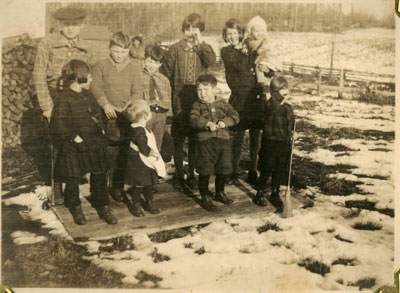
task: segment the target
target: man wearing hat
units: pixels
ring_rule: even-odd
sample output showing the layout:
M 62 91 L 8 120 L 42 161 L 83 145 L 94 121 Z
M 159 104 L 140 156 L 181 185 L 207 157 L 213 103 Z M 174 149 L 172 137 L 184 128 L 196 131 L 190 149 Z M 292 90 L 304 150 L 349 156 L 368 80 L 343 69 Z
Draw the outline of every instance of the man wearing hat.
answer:
M 39 104 L 45 118 L 50 122 L 52 110 L 57 99 L 57 92 L 56 88 L 57 82 L 62 73 L 63 67 L 71 60 L 78 59 L 90 64 L 92 63 L 92 56 L 88 47 L 83 44 L 79 36 L 83 26 L 83 22 L 86 16 L 86 11 L 80 8 L 67 6 L 59 9 L 53 15 L 57 21 L 58 30 L 41 40 L 38 45 L 36 58 L 33 73 L 33 80 Z M 56 201 L 61 200 L 61 182 L 55 178 L 54 191 Z M 57 151 L 55 148 L 54 157 L 56 157 Z

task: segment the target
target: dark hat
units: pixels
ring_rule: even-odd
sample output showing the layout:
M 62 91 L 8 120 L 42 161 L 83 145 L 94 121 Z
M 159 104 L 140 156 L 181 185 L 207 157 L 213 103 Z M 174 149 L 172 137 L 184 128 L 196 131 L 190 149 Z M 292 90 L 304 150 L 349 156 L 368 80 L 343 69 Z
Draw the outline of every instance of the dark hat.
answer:
M 58 20 L 63 21 L 71 21 L 82 20 L 86 17 L 87 13 L 84 9 L 76 7 L 64 7 L 59 9 L 54 13 L 54 17 Z

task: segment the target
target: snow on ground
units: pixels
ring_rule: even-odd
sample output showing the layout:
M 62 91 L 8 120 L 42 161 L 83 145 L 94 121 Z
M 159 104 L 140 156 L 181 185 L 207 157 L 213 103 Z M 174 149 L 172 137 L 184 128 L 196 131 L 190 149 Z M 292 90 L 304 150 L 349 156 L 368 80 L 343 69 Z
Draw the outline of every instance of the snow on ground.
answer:
M 81 242 L 91 255 L 86 257 L 103 268 L 115 270 L 125 275 L 124 282 L 138 284 L 137 274 L 144 272 L 158 277 L 161 281 L 148 281 L 140 284 L 152 288 L 157 285 L 161 288 L 177 289 L 218 290 L 242 292 L 261 290 L 358 290 L 357 281 L 368 278 L 376 279 L 371 291 L 385 285 L 391 285 L 393 281 L 394 243 L 394 219 L 376 211 L 349 209 L 344 207 L 346 200 L 366 200 L 376 203 L 376 209 L 394 208 L 394 189 L 392 171 L 394 142 L 381 139 L 374 140 L 346 139 L 331 141 L 332 145 L 341 144 L 352 149 L 349 156 L 334 156 L 338 153 L 320 147 L 311 152 L 301 151 L 295 147 L 295 154 L 327 165 L 346 164 L 355 166 L 351 174 L 336 173 L 331 175 L 340 179 L 362 182 L 358 186 L 364 193 L 347 196 L 324 195 L 316 186 L 297 191 L 300 196 L 313 197 L 314 207 L 295 210 L 293 218 L 283 219 L 278 214 L 267 214 L 263 217 L 255 218 L 249 217 L 214 223 L 202 228 L 193 227 L 189 235 L 162 243 L 153 243 L 145 233 L 134 238 L 135 250 L 105 252 L 99 250 L 100 243 L 96 241 Z M 394 131 L 394 108 L 390 106 L 379 106 L 352 101 L 305 95 L 292 97 L 291 102 L 296 108 L 296 116 L 318 127 L 327 128 L 353 127 L 362 130 Z M 392 68 L 394 35 L 392 31 L 380 30 L 347 32 L 337 37 L 343 46 L 358 44 L 354 50 L 346 50 L 345 54 L 362 50 L 368 54 L 357 54 L 361 59 L 353 60 L 358 70 L 369 70 L 379 72 Z M 290 59 L 301 60 L 305 63 L 318 60 L 322 53 L 329 50 L 330 34 L 318 34 L 270 33 L 272 44 L 281 42 L 282 50 Z M 42 203 L 49 191 L 47 187 L 38 186 L 35 192 L 3 200 L 6 205 L 16 204 L 26 206 L 25 218 L 41 222 L 54 233 L 70 238 L 62 225 L 53 213 L 42 209 Z M 35 240 L 36 235 L 25 234 L 21 230 L 12 237 L 17 244 Z M 221 71 L 218 76 L 222 96 L 230 94 Z M 153 253 L 169 256 L 169 260 L 154 262 Z M 258 233 L 256 229 L 268 223 L 276 229 Z M 363 224 L 373 225 L 377 230 L 361 230 L 354 228 Z M 89 185 L 81 186 L 81 196 L 89 195 Z M 387 52 L 387 57 L 383 58 L 382 52 Z M 379 49 L 379 54 L 372 53 Z

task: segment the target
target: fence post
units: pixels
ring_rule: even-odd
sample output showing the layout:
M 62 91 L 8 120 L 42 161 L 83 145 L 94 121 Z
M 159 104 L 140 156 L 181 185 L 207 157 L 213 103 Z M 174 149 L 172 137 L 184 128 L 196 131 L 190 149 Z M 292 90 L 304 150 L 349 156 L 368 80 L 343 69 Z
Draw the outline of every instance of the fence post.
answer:
M 321 91 L 322 77 L 322 71 L 318 66 L 318 80 L 317 91 L 317 95 L 319 96 L 321 95 Z
M 344 82 L 344 69 L 342 64 L 340 71 L 340 76 L 339 87 L 338 98 L 341 99 L 343 98 Z

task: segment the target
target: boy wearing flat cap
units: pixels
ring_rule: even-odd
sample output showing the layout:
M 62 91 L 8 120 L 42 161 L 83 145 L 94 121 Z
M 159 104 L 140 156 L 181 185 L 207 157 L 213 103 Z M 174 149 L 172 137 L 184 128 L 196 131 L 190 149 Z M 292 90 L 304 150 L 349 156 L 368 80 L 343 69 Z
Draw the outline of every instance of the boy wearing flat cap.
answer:
M 71 60 L 78 59 L 90 64 L 92 63 L 92 56 L 87 46 L 83 45 L 79 35 L 83 26 L 83 21 L 86 16 L 86 11 L 80 8 L 72 7 L 66 7 L 58 9 L 53 15 L 57 21 L 59 31 L 51 34 L 40 41 L 38 45 L 36 58 L 33 73 L 33 80 L 39 104 L 45 118 L 50 121 L 54 103 L 57 99 L 57 92 L 56 88 L 57 82 L 62 73 L 63 67 Z M 54 191 L 56 200 L 61 198 L 61 184 L 60 180 L 56 178 Z M 57 152 L 56 148 L 54 155 L 56 158 Z

